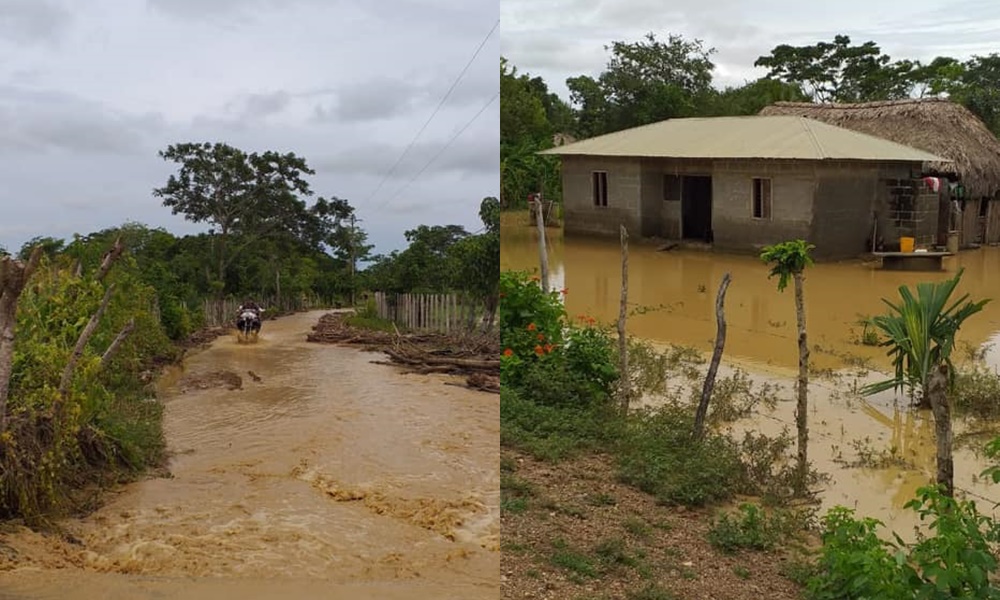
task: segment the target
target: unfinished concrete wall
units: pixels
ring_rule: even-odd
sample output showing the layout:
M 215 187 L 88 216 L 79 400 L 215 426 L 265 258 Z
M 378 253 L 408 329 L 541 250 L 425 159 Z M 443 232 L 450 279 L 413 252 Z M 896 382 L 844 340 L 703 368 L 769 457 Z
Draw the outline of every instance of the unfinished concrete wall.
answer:
M 813 216 L 812 209 L 815 185 L 814 166 L 808 162 L 751 160 L 715 161 L 713 182 L 714 190 L 713 222 L 714 246 L 719 249 L 742 252 L 757 252 L 767 245 L 786 240 L 808 237 Z M 757 219 L 752 216 L 752 180 L 759 177 L 772 179 L 772 210 L 770 219 Z
M 573 156 L 563 156 L 562 161 L 562 171 L 565 233 L 570 234 L 589 234 L 618 236 L 620 224 L 624 224 L 633 235 L 640 235 L 641 195 L 641 172 L 639 159 Z M 592 176 L 593 171 L 607 171 L 608 206 L 595 206 L 593 197 Z
M 914 178 L 912 174 L 919 173 L 919 166 L 900 165 L 895 167 L 886 166 L 881 169 L 879 175 L 880 179 L 876 209 L 878 216 L 878 237 L 883 240 L 887 251 L 899 250 L 900 237 L 914 237 L 917 246 L 930 246 L 938 243 L 938 226 L 941 213 L 940 205 L 941 201 L 940 193 L 935 192 L 920 179 Z
M 812 228 L 808 240 L 815 245 L 814 256 L 819 259 L 834 259 L 854 257 L 871 251 L 870 239 L 873 231 L 875 210 L 882 187 L 880 183 L 880 168 L 873 166 L 843 164 L 817 167 L 816 172 L 816 195 L 814 203 Z

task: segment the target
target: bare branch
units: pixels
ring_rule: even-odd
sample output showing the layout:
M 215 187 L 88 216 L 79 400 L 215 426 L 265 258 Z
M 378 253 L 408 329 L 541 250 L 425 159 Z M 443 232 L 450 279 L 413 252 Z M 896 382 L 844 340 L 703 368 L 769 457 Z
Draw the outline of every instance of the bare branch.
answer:
M 120 256 L 124 250 L 124 247 L 121 242 L 121 237 L 119 236 L 114 243 L 111 249 L 104 254 L 101 264 L 95 277 L 97 281 L 102 281 L 106 276 L 115 262 Z
M 105 369 L 110 361 L 128 336 L 135 329 L 135 320 L 133 318 L 126 324 L 109 346 L 102 356 L 100 364 L 100 368 L 101 370 Z
M 73 372 L 87 344 L 94 333 L 110 301 L 116 285 L 110 284 L 107 289 L 99 307 L 91 318 L 79 337 L 61 378 L 59 389 L 59 393 L 61 400 L 65 400 L 68 394 Z

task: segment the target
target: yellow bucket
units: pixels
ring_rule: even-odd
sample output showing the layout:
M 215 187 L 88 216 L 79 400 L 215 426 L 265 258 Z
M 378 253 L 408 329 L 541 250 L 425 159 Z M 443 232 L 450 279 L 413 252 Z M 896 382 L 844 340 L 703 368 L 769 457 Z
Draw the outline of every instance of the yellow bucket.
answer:
M 914 251 L 915 238 L 911 237 L 900 237 L 900 251 L 904 253 L 909 253 Z

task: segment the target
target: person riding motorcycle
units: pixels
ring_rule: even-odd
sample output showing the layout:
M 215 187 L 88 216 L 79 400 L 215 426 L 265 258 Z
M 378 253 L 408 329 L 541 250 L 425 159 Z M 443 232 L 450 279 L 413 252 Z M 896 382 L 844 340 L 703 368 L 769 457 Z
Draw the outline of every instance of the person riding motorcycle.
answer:
M 249 331 L 245 331 L 245 333 L 256 332 L 260 332 L 261 322 L 261 313 L 265 310 L 252 300 L 249 299 L 238 307 L 237 312 L 236 327 L 242 331 L 246 322 L 245 313 L 249 312 L 254 315 L 254 319 L 248 323 L 249 327 Z
M 252 300 L 248 299 L 242 304 L 238 307 L 237 312 L 240 313 L 247 310 L 254 312 L 257 316 L 259 320 L 260 314 L 263 310 L 257 303 Z

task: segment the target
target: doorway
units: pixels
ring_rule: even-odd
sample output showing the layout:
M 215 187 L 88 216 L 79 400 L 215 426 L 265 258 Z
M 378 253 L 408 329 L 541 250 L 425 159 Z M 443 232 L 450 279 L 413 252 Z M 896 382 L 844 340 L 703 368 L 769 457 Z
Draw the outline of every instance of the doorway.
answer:
M 682 176 L 682 237 L 686 240 L 696 240 L 712 244 L 712 176 Z

